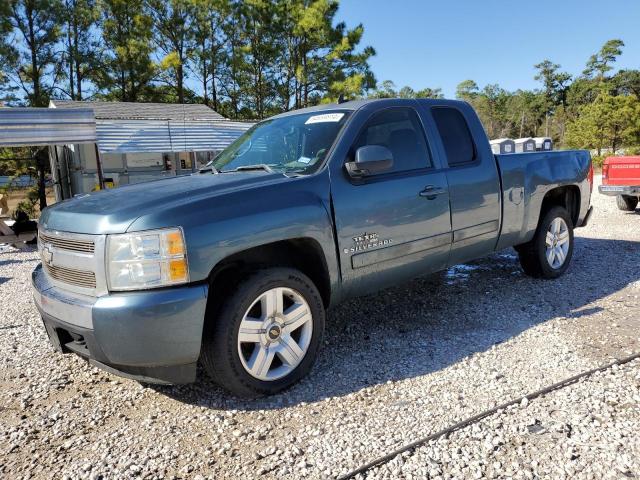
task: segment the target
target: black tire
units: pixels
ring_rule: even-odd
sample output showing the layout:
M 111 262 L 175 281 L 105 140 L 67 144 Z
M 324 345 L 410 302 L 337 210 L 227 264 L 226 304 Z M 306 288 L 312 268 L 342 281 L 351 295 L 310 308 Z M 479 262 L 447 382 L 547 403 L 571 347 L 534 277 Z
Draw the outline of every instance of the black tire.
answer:
M 570 263 L 572 257 L 574 240 L 573 225 L 570 215 L 564 207 L 556 206 L 548 210 L 539 223 L 534 236 L 532 240 L 526 244 L 519 245 L 517 249 L 521 266 L 526 274 L 532 277 L 537 278 L 552 279 L 561 276 L 567 269 Z M 563 263 L 557 268 L 553 268 L 549 263 L 546 256 L 547 247 L 546 242 L 547 233 L 553 221 L 558 217 L 563 219 L 568 228 L 569 240 L 568 250 Z
M 638 197 L 623 195 L 616 195 L 616 203 L 619 210 L 624 211 L 635 211 L 638 204 Z
M 218 384 L 237 396 L 252 398 L 278 393 L 302 379 L 311 369 L 320 346 L 325 324 L 325 310 L 321 296 L 317 288 L 309 278 L 297 270 L 289 268 L 266 268 L 250 274 L 233 289 L 229 289 L 225 300 L 215 309 L 211 309 L 213 313 L 212 318 L 208 318 L 201 353 L 201 361 L 208 375 Z M 243 366 L 238 349 L 238 339 L 240 324 L 246 312 L 261 294 L 275 287 L 285 287 L 295 290 L 306 300 L 312 315 L 312 331 L 311 338 L 307 351 L 299 365 L 287 375 L 272 381 L 266 381 L 253 377 Z

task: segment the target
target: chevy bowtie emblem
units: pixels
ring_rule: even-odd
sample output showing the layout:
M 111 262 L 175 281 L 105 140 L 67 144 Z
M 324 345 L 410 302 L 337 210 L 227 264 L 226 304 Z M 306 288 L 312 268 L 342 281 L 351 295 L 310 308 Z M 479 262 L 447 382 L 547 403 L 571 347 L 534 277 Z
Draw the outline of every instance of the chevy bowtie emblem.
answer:
M 48 265 L 52 265 L 53 261 L 53 253 L 50 249 L 49 246 L 44 246 L 42 250 L 42 258 L 44 262 Z

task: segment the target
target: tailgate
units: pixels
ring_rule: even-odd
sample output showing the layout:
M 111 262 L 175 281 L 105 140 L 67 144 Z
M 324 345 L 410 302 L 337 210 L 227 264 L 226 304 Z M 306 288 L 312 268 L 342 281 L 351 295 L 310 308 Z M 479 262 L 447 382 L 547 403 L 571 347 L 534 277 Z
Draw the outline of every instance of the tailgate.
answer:
M 640 156 L 628 156 L 626 157 L 610 157 L 606 159 L 603 169 L 603 176 L 602 180 L 604 185 L 640 186 Z

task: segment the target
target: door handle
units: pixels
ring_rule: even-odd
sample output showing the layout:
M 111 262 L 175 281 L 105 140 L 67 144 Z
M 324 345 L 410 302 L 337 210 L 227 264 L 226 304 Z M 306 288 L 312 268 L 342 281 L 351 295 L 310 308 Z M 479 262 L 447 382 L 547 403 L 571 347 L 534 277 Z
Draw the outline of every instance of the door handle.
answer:
M 430 200 L 431 200 L 435 199 L 438 195 L 445 194 L 446 192 L 445 188 L 435 186 L 433 185 L 429 185 L 425 187 L 425 189 L 420 192 L 419 191 L 419 196 L 424 197 Z

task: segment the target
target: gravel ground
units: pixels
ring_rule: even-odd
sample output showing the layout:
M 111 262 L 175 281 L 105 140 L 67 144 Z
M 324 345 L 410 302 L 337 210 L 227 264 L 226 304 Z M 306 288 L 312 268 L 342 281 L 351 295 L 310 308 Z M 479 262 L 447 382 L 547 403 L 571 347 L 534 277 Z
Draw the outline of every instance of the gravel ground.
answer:
M 29 274 L 37 263 L 35 251 L 0 250 L 0 477 L 13 478 L 258 478 L 333 478 L 401 446 L 492 407 L 640 349 L 640 214 L 619 213 L 612 198 L 593 194 L 595 210 L 590 226 L 577 230 L 573 264 L 565 276 L 555 281 L 533 280 L 523 275 L 511 250 L 367 297 L 350 301 L 330 312 L 323 350 L 310 376 L 284 394 L 256 401 L 237 400 L 211 383 L 202 373 L 197 384 L 175 387 L 150 387 L 104 373 L 72 355 L 57 355 L 50 346 L 30 296 Z M 502 412 L 368 472 L 368 478 L 558 477 L 617 478 L 640 476 L 640 364 L 635 362 Z

